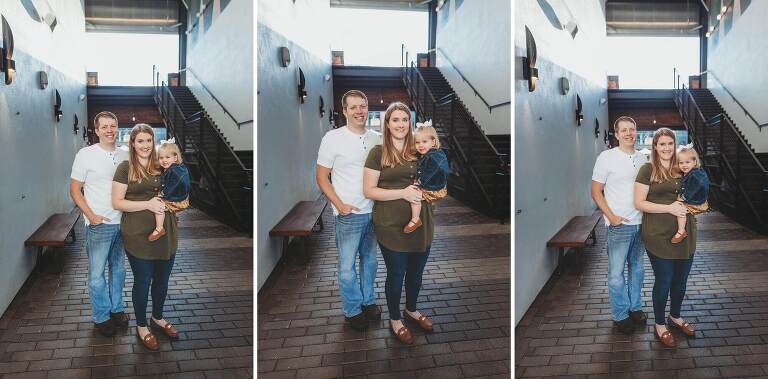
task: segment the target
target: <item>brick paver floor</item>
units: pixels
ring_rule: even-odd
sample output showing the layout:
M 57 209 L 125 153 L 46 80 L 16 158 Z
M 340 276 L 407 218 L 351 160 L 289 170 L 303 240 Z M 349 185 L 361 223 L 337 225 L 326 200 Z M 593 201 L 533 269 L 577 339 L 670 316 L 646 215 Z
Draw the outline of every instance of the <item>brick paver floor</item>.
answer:
M 161 352 L 149 352 L 137 341 L 130 292 L 133 280 L 127 258 L 125 262 L 127 274 L 124 297 L 131 320 L 129 328 L 121 330 L 113 337 L 101 337 L 93 328 L 86 281 L 87 261 L 82 243 L 84 230 L 81 222 L 77 229 L 78 241 L 63 249 L 64 265 L 62 274 L 33 274 L 0 320 L 0 375 L 4 378 L 86 378 L 152 376 L 194 378 L 253 377 L 253 334 L 252 239 L 210 218 L 198 210 L 190 209 L 181 213 L 179 249 L 171 278 L 164 316 L 178 327 L 180 339 L 173 342 L 163 336 L 158 336 Z
M 257 366 L 259 378 L 289 378 L 312 379 L 337 377 L 402 378 L 451 378 L 480 376 L 506 378 L 511 375 L 510 356 L 511 337 L 510 298 L 510 226 L 474 212 L 451 198 L 441 201 L 435 213 L 436 227 L 435 238 L 425 272 L 418 308 L 435 322 L 434 333 L 426 334 L 414 327 L 414 343 L 410 346 L 401 344 L 388 330 L 389 319 L 383 290 L 386 271 L 383 260 L 379 256 L 379 270 L 376 281 L 377 302 L 382 308 L 382 321 L 369 324 L 366 332 L 355 331 L 344 322 L 336 277 L 337 254 L 333 236 L 333 216 L 329 207 L 324 215 L 325 230 L 311 237 L 309 256 L 302 256 L 301 249 L 296 249 L 270 282 L 259 292 L 257 326 Z
M 605 227 L 598 226 L 598 244 L 586 250 L 583 270 L 571 266 L 562 277 L 553 277 L 541 292 L 515 330 L 515 374 L 519 377 L 533 377 L 550 376 L 627 378 L 632 377 L 666 378 L 685 377 L 768 377 L 768 237 L 754 233 L 717 212 L 698 216 L 699 234 L 695 256 L 681 315 L 697 327 L 696 338 L 687 338 L 677 330 L 671 330 L 679 345 L 675 348 L 665 348 L 653 336 L 651 294 L 654 276 L 647 258 L 643 291 L 643 308 L 650 318 L 646 329 L 627 337 L 612 329 L 606 283 L 607 271 L 607 257 L 605 253 Z

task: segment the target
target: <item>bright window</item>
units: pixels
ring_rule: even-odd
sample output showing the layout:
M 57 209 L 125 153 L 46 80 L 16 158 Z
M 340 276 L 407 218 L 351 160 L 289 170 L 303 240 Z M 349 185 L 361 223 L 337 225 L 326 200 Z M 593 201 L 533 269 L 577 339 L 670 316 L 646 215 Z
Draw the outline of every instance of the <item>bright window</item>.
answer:
M 179 40 L 178 35 L 170 34 L 137 34 L 115 33 L 100 33 L 90 32 L 86 34 L 84 53 L 86 58 L 86 71 L 97 72 L 99 85 L 140 86 L 152 86 L 152 65 L 158 65 L 160 72 L 160 81 L 167 81 L 167 72 L 178 72 L 178 44 Z
M 688 86 L 688 75 L 696 75 L 700 72 L 699 57 L 699 37 L 608 37 L 605 51 L 607 51 L 606 58 L 607 75 L 618 75 L 620 89 L 671 89 L 674 85 L 674 68 L 677 68 L 680 74 L 680 83 Z

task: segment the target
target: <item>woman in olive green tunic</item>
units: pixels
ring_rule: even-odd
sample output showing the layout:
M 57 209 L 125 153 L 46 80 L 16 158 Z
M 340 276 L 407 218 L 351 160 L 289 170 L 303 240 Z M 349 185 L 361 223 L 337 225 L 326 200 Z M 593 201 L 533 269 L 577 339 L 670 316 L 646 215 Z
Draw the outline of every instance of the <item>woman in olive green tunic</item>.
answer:
M 406 310 L 402 313 L 405 318 L 414 322 L 426 331 L 432 331 L 432 322 L 415 309 L 421 285 L 423 271 L 426 263 L 433 237 L 432 207 L 429 203 L 423 202 L 420 216 L 424 226 L 409 234 L 403 233 L 403 227 L 411 218 L 409 202 L 422 202 L 420 190 L 413 184 L 416 173 L 416 151 L 410 125 L 410 110 L 405 104 L 397 102 L 390 105 L 385 112 L 383 134 L 383 145 L 375 146 L 370 152 L 365 164 L 363 183 L 363 192 L 366 197 L 375 201 L 372 214 L 374 229 L 387 269 L 385 291 L 390 319 L 391 330 L 403 343 L 411 344 L 413 338 L 409 329 L 405 327 L 400 317 L 400 302 L 403 282 L 405 278 L 406 296 Z
M 678 200 L 680 173 L 675 153 L 675 134 L 671 129 L 662 128 L 653 133 L 651 161 L 640 168 L 636 180 L 634 192 L 635 207 L 643 213 L 641 236 L 654 272 L 655 277 L 652 297 L 655 317 L 655 335 L 665 346 L 675 346 L 674 336 L 667 330 L 667 324 L 673 325 L 691 337 L 694 333 L 694 327 L 681 318 L 680 311 L 686 288 L 687 278 L 691 268 L 696 246 L 696 223 L 693 217 Z M 669 241 L 677 230 L 677 216 L 688 215 L 686 230 L 689 236 L 679 244 L 673 244 Z M 667 298 L 671 298 L 669 317 L 664 319 L 667 302 Z
M 164 226 L 168 233 L 156 241 L 148 241 L 146 237 L 155 227 L 154 213 L 167 212 L 162 201 L 156 196 L 160 186 L 160 172 L 154 144 L 154 132 L 148 124 L 137 124 L 130 133 L 129 148 L 129 159 L 118 166 L 113 181 L 112 197 L 113 207 L 123 212 L 121 220 L 121 235 L 134 277 L 132 292 L 132 298 L 137 326 L 137 336 L 145 346 L 151 350 L 158 350 L 159 346 L 157 340 L 147 327 L 146 308 L 151 286 L 152 302 L 152 316 L 150 324 L 172 338 L 176 338 L 179 334 L 170 323 L 163 319 L 163 307 L 167 293 L 169 277 L 172 270 L 177 246 L 177 226 L 175 217 L 171 212 L 166 213 Z

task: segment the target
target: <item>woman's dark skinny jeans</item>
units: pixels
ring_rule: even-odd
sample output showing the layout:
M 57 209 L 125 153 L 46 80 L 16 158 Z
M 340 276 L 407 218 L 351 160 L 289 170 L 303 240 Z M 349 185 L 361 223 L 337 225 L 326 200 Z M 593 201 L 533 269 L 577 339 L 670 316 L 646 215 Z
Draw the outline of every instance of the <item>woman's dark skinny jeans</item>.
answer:
M 404 252 L 398 252 L 390 250 L 379 244 L 385 263 L 387 271 L 385 286 L 385 292 L 389 314 L 391 320 L 401 320 L 400 308 L 400 304 L 403 282 L 405 279 L 406 297 L 406 309 L 412 312 L 417 310 L 416 306 L 419 292 L 421 288 L 423 272 L 426 264 L 430 249 L 429 245 L 424 253 Z
M 655 321 L 656 325 L 665 325 L 665 314 L 667 298 L 671 298 L 670 307 L 670 315 L 675 318 L 679 318 L 680 316 L 682 302 L 685 295 L 687 279 L 693 263 L 693 255 L 687 259 L 670 259 L 660 258 L 648 253 L 655 277 L 652 295 L 652 299 L 654 311 Z

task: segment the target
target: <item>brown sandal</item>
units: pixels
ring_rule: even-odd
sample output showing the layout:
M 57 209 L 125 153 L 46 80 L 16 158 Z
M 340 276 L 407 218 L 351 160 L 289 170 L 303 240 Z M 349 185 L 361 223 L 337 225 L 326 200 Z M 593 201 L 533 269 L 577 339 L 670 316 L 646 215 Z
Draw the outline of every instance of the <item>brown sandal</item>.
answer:
M 427 332 L 433 332 L 433 325 L 431 321 L 425 316 L 423 314 L 417 319 L 410 315 L 407 311 L 403 311 L 403 314 L 405 318 L 418 324 L 420 328 Z
M 681 233 L 678 231 L 671 239 L 671 243 L 675 244 L 679 243 L 687 237 L 688 235 L 686 231 L 683 231 L 683 233 Z
M 150 332 L 142 339 L 140 334 L 137 329 L 136 333 L 137 337 L 146 348 L 152 351 L 156 351 L 159 350 L 159 344 L 157 340 L 154 335 Z
M 405 227 L 404 226 L 403 232 L 407 234 L 411 233 L 417 229 L 421 226 L 422 226 L 422 222 L 420 218 L 415 220 L 417 221 L 415 222 L 411 219 Z
M 390 331 L 403 343 L 408 344 L 412 344 L 413 340 L 412 334 L 411 334 L 409 329 L 403 325 L 403 326 L 396 331 L 394 330 L 392 325 L 390 323 Z
M 151 241 L 155 241 L 157 240 L 166 234 L 166 232 L 165 228 L 161 228 L 163 229 L 154 229 L 148 236 L 148 240 Z
M 659 335 L 654 325 L 654 334 L 656 338 L 660 340 L 663 345 L 667 347 L 674 347 L 676 346 L 676 342 L 673 336 L 669 330 L 665 331 L 659 337 Z
M 163 327 L 156 323 L 154 319 L 150 319 L 150 326 L 153 328 L 160 330 L 169 337 L 169 338 L 174 339 L 178 338 L 178 332 L 172 324 L 168 322 L 165 323 L 167 324 Z
M 677 328 L 685 334 L 690 337 L 696 336 L 695 335 L 695 331 L 694 327 L 684 320 L 682 324 L 678 324 L 670 317 L 672 316 L 668 316 L 667 319 L 667 325 L 671 325 Z

